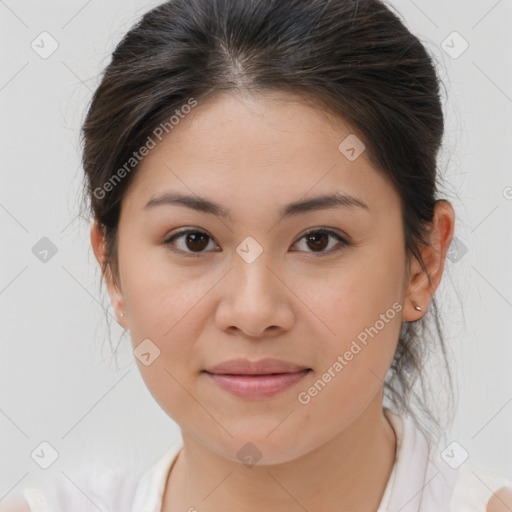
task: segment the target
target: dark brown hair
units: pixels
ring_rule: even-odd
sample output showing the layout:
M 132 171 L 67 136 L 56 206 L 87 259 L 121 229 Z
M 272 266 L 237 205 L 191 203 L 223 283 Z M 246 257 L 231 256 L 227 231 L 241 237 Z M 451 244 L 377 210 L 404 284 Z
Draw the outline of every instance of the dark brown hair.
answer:
M 432 222 L 438 187 L 437 156 L 443 138 L 444 124 L 438 78 L 431 58 L 418 38 L 411 33 L 390 6 L 379 0 L 171 0 L 147 12 L 117 45 L 90 104 L 82 130 L 86 199 L 105 237 L 107 258 L 102 272 L 117 280 L 116 235 L 122 198 L 136 171 L 136 164 L 127 170 L 126 164 L 159 126 L 193 99 L 199 103 L 208 95 L 222 91 L 246 90 L 254 93 L 284 91 L 299 95 L 319 109 L 332 113 L 347 122 L 366 146 L 367 155 L 376 168 L 396 187 L 401 199 L 406 256 L 409 264 L 414 257 L 423 264 L 419 246 L 428 244 L 428 230 Z M 429 424 L 428 431 L 437 433 L 442 425 L 431 411 L 422 368 L 438 337 L 448 380 L 446 393 L 453 398 L 453 386 L 435 298 L 422 320 L 403 323 L 397 350 L 385 384 L 386 395 L 400 412 L 406 412 L 423 428 L 416 415 L 421 413 Z M 114 183 L 111 178 L 123 168 L 128 171 Z M 420 385 L 419 395 L 413 388 Z

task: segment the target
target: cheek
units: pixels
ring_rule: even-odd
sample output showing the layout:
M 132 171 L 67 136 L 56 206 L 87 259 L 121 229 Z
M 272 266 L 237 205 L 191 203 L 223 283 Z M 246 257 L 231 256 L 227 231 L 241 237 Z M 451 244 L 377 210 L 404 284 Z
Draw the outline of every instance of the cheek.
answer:
M 299 281 L 294 290 L 299 297 L 304 297 L 312 315 L 317 316 L 316 329 L 320 335 L 319 340 L 323 341 L 327 347 L 331 346 L 341 349 L 360 333 L 371 327 L 384 315 L 386 328 L 382 330 L 381 337 L 394 338 L 394 333 L 401 323 L 400 303 L 401 299 L 402 266 L 399 260 L 369 259 L 360 258 L 357 262 L 352 263 L 344 268 L 333 270 L 319 278 L 317 282 L 309 280 Z
M 210 287 L 205 279 L 191 278 L 190 273 L 176 271 L 168 262 L 162 261 L 157 249 L 149 249 L 146 253 L 133 247 L 133 251 L 125 251 L 121 265 L 124 300 L 129 319 L 129 326 L 134 353 L 142 376 L 155 398 L 163 405 L 161 400 L 172 401 L 171 407 L 187 407 L 191 397 L 183 392 L 182 386 L 188 387 L 188 381 L 198 369 L 192 364 L 198 364 L 197 347 L 195 341 L 199 338 L 203 325 L 202 316 L 206 303 L 203 299 Z M 144 364 L 148 359 L 152 361 L 149 365 Z M 148 352 L 150 356 L 138 357 Z
M 345 299 L 352 300 L 351 306 L 347 308 L 343 300 L 336 301 L 333 297 L 331 314 L 326 310 L 318 315 L 325 319 L 333 333 L 322 326 L 317 330 L 317 353 L 321 355 L 315 368 L 316 372 L 305 386 L 298 390 L 298 408 L 305 407 L 310 414 L 310 421 L 320 425 L 336 411 L 337 424 L 332 428 L 340 428 L 341 423 L 351 418 L 358 417 L 382 388 L 395 352 L 401 325 L 401 304 L 395 301 L 393 307 L 385 301 L 382 309 L 361 297 L 346 295 Z
M 307 304 L 316 317 L 314 321 L 318 348 L 322 362 L 316 377 L 321 379 L 318 386 L 324 399 L 346 404 L 368 399 L 381 387 L 393 359 L 402 325 L 401 287 L 404 263 L 397 254 L 383 251 L 368 250 L 346 265 L 326 276 L 314 287 L 310 282 Z M 306 289 L 300 289 L 297 294 L 306 294 Z
M 164 248 L 145 246 L 136 247 L 126 248 L 120 263 L 122 272 L 123 294 L 127 310 L 130 317 L 130 329 L 136 338 L 145 337 L 156 339 L 167 345 L 172 341 L 172 345 L 179 349 L 180 345 L 184 345 L 184 326 L 188 329 L 197 323 L 191 321 L 196 312 L 195 307 L 208 292 L 210 280 L 189 267 L 180 267 L 172 263 Z
M 203 317 L 206 313 L 207 301 L 203 300 L 211 286 L 205 278 L 191 277 L 190 273 L 174 271 L 169 263 L 139 259 L 136 253 L 132 253 L 124 262 L 123 291 L 129 318 L 129 325 L 132 343 L 138 367 L 148 389 L 165 412 L 176 421 L 204 421 L 204 414 L 191 397 L 193 390 L 193 381 L 200 369 L 195 366 L 200 362 L 196 342 L 204 327 Z M 146 365 L 148 358 L 140 355 L 150 352 L 150 364 Z
M 176 360 L 170 352 L 162 352 L 160 356 L 147 367 L 137 359 L 139 370 L 148 390 L 164 412 L 182 428 L 189 425 L 194 426 L 208 425 L 210 430 L 215 427 L 212 417 L 216 409 L 214 406 L 210 407 L 207 398 L 201 397 L 200 404 L 196 398 L 196 394 L 191 377 L 191 371 L 187 366 L 187 360 Z M 208 406 L 201 405 L 205 402 Z

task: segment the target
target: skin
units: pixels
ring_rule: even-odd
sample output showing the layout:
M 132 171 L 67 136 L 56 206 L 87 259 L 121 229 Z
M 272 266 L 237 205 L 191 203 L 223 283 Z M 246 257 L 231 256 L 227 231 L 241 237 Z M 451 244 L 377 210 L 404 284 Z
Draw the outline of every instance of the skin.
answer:
M 396 348 L 402 321 L 415 321 L 424 314 L 442 276 L 447 249 L 453 235 L 455 216 L 449 201 L 438 201 L 430 236 L 431 247 L 421 250 L 432 280 L 431 285 L 417 260 L 406 265 L 399 195 L 387 180 L 369 161 L 365 152 L 351 162 L 337 148 L 354 130 L 339 118 L 331 118 L 289 94 L 258 95 L 222 93 L 201 102 L 143 159 L 123 199 L 118 232 L 119 276 L 104 275 L 119 324 L 130 330 L 134 348 L 147 337 L 160 349 L 160 355 L 148 367 L 136 360 L 146 385 L 163 410 L 180 426 L 184 445 L 166 483 L 162 510 L 241 511 L 339 510 L 376 511 L 394 463 L 396 443 L 394 431 L 382 411 L 383 383 Z M 201 371 L 207 367 L 235 357 L 284 359 L 313 369 L 299 383 L 270 398 L 249 401 L 224 392 Z M 299 402 L 296 395 L 312 386 L 365 329 L 375 324 L 396 303 L 403 307 L 307 405 Z M 279 220 L 278 212 L 284 204 L 335 191 L 351 194 L 368 205 L 368 210 L 356 207 L 333 207 Z M 150 198 L 165 191 L 192 193 L 212 200 L 232 210 L 229 220 L 173 204 L 144 209 Z M 162 242 L 184 228 L 199 230 L 209 235 L 198 258 L 174 253 Z M 319 248 L 303 237 L 306 232 L 325 226 L 351 242 L 343 247 L 333 235 Z M 250 235 L 264 250 L 250 265 L 235 250 Z M 244 465 L 236 454 L 250 440 L 263 456 L 252 468 Z M 100 265 L 104 258 L 104 244 L 96 222 L 91 229 L 91 243 Z M 172 247 L 188 253 L 198 249 L 183 236 Z M 413 301 L 424 309 L 415 311 Z
M 508 488 L 503 488 L 494 493 L 487 506 L 487 512 L 510 512 L 512 509 L 512 489 Z

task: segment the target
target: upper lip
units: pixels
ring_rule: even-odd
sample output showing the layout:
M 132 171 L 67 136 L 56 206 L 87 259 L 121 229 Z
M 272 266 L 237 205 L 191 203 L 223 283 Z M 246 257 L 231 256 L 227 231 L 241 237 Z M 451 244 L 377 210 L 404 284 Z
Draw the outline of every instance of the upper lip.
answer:
M 207 373 L 222 374 L 245 375 L 258 375 L 276 373 L 292 373 L 304 370 L 309 368 L 279 359 L 267 358 L 256 361 L 251 361 L 247 359 L 240 358 L 226 361 L 206 369 Z

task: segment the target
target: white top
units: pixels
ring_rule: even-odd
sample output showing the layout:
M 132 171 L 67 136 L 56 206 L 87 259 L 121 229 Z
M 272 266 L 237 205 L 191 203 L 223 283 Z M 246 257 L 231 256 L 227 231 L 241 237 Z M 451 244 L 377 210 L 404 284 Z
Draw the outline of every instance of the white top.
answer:
M 512 482 L 494 472 L 465 462 L 468 453 L 456 442 L 429 453 L 427 440 L 410 418 L 400 416 L 385 407 L 384 411 L 396 434 L 397 442 L 395 463 L 377 512 L 486 512 L 487 505 L 494 492 L 504 487 L 512 488 Z M 103 512 L 161 512 L 162 499 L 168 475 L 183 445 L 181 439 L 170 446 L 166 452 L 140 477 L 124 470 L 108 471 L 96 476 L 84 475 L 83 481 L 75 481 L 64 486 L 55 486 L 44 495 L 39 489 L 25 488 L 23 493 L 30 506 L 31 512 L 88 512 L 99 509 Z

